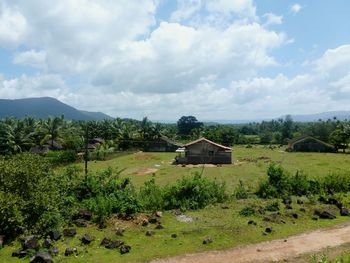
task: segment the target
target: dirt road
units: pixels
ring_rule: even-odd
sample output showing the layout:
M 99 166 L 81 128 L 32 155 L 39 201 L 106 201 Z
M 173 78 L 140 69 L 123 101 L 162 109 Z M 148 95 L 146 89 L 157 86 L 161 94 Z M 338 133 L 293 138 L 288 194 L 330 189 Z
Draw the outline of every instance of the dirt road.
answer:
M 294 236 L 284 239 L 275 240 L 221 251 L 212 251 L 195 254 L 191 254 L 159 260 L 152 261 L 152 263 L 233 263 L 262 262 L 279 261 L 290 258 L 296 257 L 302 254 L 316 252 L 326 248 L 339 246 L 350 242 L 350 221 L 333 227 L 314 231 Z

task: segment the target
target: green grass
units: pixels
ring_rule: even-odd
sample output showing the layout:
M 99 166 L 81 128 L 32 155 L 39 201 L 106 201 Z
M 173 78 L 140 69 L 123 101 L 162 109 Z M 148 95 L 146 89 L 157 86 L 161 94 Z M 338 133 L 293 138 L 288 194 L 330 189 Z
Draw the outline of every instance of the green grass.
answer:
M 349 217 L 338 217 L 333 220 L 312 220 L 315 207 L 311 201 L 299 206 L 294 198 L 293 210 L 285 210 L 281 203 L 281 215 L 279 219 L 285 222 L 266 222 L 263 215 L 257 215 L 246 217 L 238 215 L 243 206 L 252 205 L 265 206 L 274 201 L 251 198 L 246 200 L 233 200 L 226 203 L 209 206 L 202 210 L 185 212 L 196 220 L 191 223 L 182 223 L 177 221 L 172 211 L 164 212 L 161 221 L 165 228 L 161 230 L 154 230 L 156 234 L 150 238 L 145 235 L 146 230 L 154 229 L 154 225 L 143 227 L 134 222 L 111 219 L 107 228 L 101 230 L 94 226 L 78 229 L 78 237 L 62 240 L 54 244 L 60 248 L 60 256 L 55 258 L 55 262 L 140 262 L 158 258 L 215 249 L 222 249 L 284 237 L 318 228 L 325 227 L 349 220 Z M 290 172 L 294 173 L 299 170 L 310 176 L 319 177 L 332 173 L 350 171 L 349 155 L 341 154 L 306 153 L 287 153 L 280 149 L 270 150 L 259 145 L 252 148 L 234 147 L 233 154 L 235 164 L 216 167 L 205 167 L 203 175 L 209 178 L 225 180 L 229 193 L 233 192 L 240 179 L 254 191 L 259 181 L 266 176 L 266 170 L 271 161 L 279 163 Z M 175 157 L 175 153 L 132 153 L 125 155 L 118 156 L 106 161 L 95 161 L 89 162 L 89 170 L 94 171 L 109 167 L 113 169 L 125 169 L 121 176 L 130 177 L 135 185 L 139 187 L 147 180 L 154 178 L 158 184 L 165 185 L 175 181 L 183 176 L 187 176 L 201 170 L 201 167 L 183 167 L 170 164 Z M 119 250 L 109 250 L 98 245 L 104 236 L 123 240 L 132 247 L 130 254 L 120 255 Z M 20 246 L 15 242 L 0 249 L 0 262 L 28 262 L 28 259 L 11 258 L 10 254 Z M 85 233 L 96 235 L 96 240 L 89 246 L 80 245 L 79 236 Z M 81 253 L 76 257 L 66 257 L 62 254 L 67 246 L 76 246 Z M 116 237 L 113 230 L 117 227 L 122 227 L 126 229 L 124 237 Z M 140 174 L 141 169 L 159 169 L 155 172 L 148 174 Z M 203 239 L 208 236 L 212 237 L 213 243 L 206 245 L 202 244 Z M 272 234 L 262 235 L 266 227 L 273 227 Z M 257 222 L 256 226 L 246 224 L 251 219 Z M 292 212 L 298 213 L 299 218 L 295 219 L 291 217 Z M 350 195 L 343 195 L 344 200 L 350 201 Z M 306 208 L 306 212 L 299 212 L 300 207 Z M 78 166 L 83 170 L 83 163 L 79 163 Z M 170 237 L 173 233 L 177 234 L 177 238 Z M 57 169 L 59 173 L 64 167 Z M 222 209 L 225 205 L 228 209 Z

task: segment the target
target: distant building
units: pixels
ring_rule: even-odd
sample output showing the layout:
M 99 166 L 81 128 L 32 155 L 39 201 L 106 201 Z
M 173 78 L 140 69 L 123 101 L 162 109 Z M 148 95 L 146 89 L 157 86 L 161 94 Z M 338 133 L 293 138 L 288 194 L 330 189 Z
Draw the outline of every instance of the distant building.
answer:
M 176 142 L 172 140 L 165 136 L 161 136 L 158 140 L 147 142 L 143 144 L 144 151 L 151 152 L 175 152 L 179 147 L 183 147 L 183 144 Z
M 292 152 L 335 152 L 337 151 L 335 147 L 335 146 L 332 145 L 322 141 L 310 136 L 302 136 L 295 139 L 289 141 L 287 151 Z
M 218 144 L 209 140 L 205 138 L 201 138 L 199 139 L 184 145 L 184 146 L 176 151 L 181 154 L 176 158 L 175 162 L 181 164 L 232 164 L 232 148 Z M 181 155 L 184 154 L 184 156 Z

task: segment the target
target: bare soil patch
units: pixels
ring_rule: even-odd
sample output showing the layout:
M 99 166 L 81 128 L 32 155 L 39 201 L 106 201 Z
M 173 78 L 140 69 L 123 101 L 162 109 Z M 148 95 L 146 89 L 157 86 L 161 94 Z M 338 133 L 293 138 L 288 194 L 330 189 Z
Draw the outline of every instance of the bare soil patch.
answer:
M 213 251 L 195 254 L 190 254 L 171 258 L 152 261 L 154 263 L 195 263 L 199 262 L 204 263 L 229 263 L 233 262 L 237 263 L 260 262 L 265 262 L 284 261 L 298 256 L 304 254 L 318 252 L 326 248 L 337 247 L 346 244 L 350 242 L 350 222 L 348 222 L 334 227 L 322 229 L 294 236 L 289 237 L 285 239 L 280 239 L 231 249 L 223 251 Z
M 138 169 L 136 173 L 138 175 L 145 175 L 154 173 L 158 171 L 158 169 L 154 168 L 140 168 L 142 169 Z

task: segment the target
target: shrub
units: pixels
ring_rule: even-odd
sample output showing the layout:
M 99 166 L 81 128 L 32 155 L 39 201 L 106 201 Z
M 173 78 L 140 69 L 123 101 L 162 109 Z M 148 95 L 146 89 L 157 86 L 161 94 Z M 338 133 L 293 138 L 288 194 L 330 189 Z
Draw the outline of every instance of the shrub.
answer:
M 166 209 L 170 209 L 179 208 L 184 210 L 189 209 L 198 209 L 203 208 L 209 204 L 218 203 L 222 202 L 227 199 L 225 192 L 225 184 L 214 181 L 210 181 L 197 173 L 192 177 L 184 177 L 177 181 L 175 185 L 171 185 L 165 188 L 164 199 Z
M 234 191 L 234 195 L 236 198 L 237 199 L 247 199 L 248 197 L 248 191 L 241 180 L 239 180 L 239 183 L 236 187 Z
M 23 225 L 24 221 L 24 217 L 21 211 L 21 209 L 24 204 L 23 200 L 19 198 L 15 195 L 11 193 L 6 193 L 0 190 L 0 233 L 1 233 L 9 237 L 14 235 L 16 228 Z
M 265 209 L 268 211 L 272 212 L 276 212 L 280 210 L 279 203 L 280 202 L 277 201 L 273 202 L 265 206 Z
M 247 206 L 246 206 L 242 209 L 240 210 L 239 214 L 242 216 L 251 216 L 255 214 L 256 212 L 255 207 L 250 205 L 249 205 Z
M 326 193 L 331 194 L 339 192 L 348 192 L 350 189 L 350 178 L 348 175 L 344 174 L 330 174 L 326 176 L 323 181 L 323 187 Z
M 278 193 L 276 187 L 275 187 L 268 182 L 270 181 L 261 181 L 259 185 L 257 193 L 256 193 L 259 197 L 264 198 L 269 198 L 278 197 Z
M 54 165 L 59 165 L 64 164 L 73 163 L 77 161 L 77 155 L 75 151 L 71 150 L 68 150 L 64 151 L 50 151 L 46 154 L 46 158 Z
M 151 180 L 145 182 L 143 187 L 141 187 L 139 196 L 141 205 L 144 210 L 153 212 L 161 210 L 164 208 L 164 192 L 162 188 L 155 184 L 155 180 L 151 178 Z
M 290 178 L 291 190 L 294 195 L 299 195 L 297 196 L 305 195 L 309 193 L 311 189 L 310 184 L 310 180 L 305 175 L 301 174 L 297 171 L 297 173 L 293 176 Z

